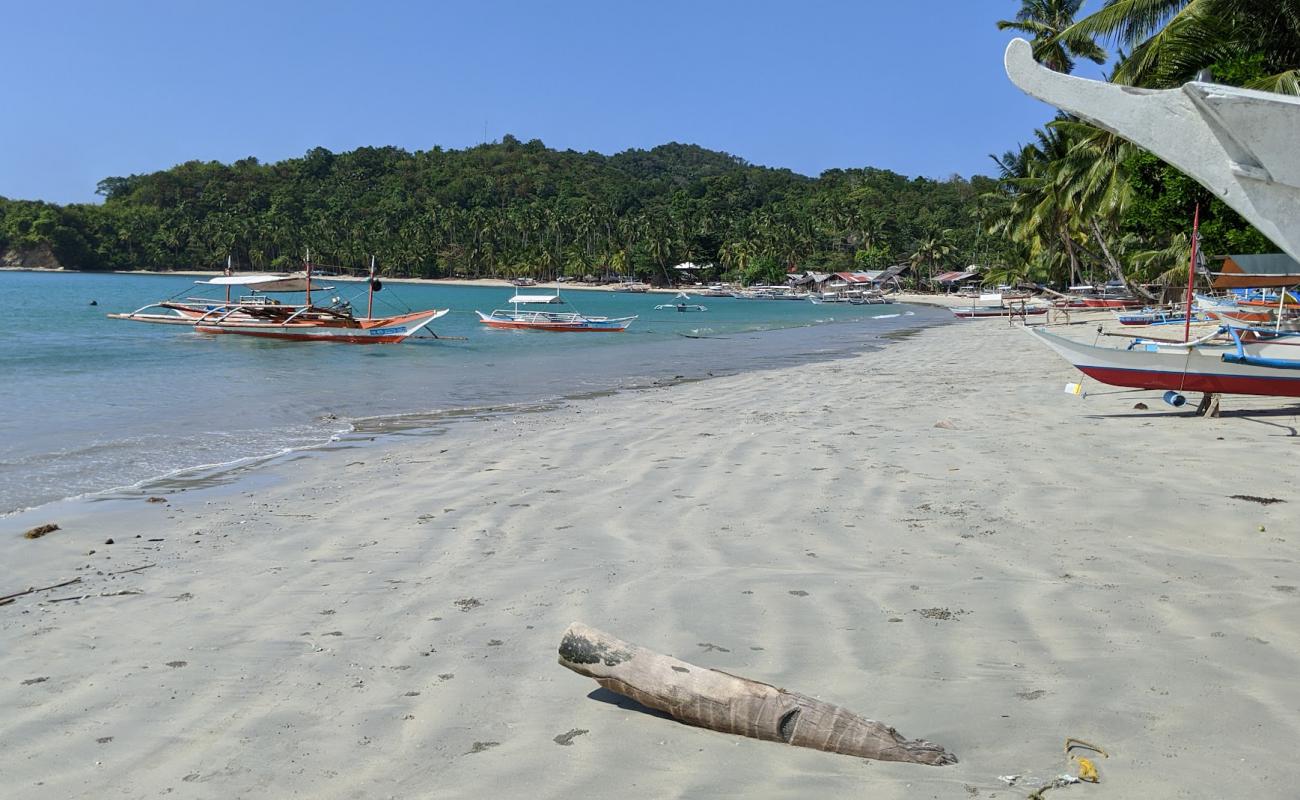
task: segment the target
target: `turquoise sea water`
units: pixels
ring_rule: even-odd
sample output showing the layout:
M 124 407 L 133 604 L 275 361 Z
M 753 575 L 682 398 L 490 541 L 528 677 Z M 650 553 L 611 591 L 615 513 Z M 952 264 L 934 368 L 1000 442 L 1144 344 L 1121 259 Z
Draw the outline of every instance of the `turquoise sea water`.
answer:
M 882 344 L 888 332 L 938 322 L 950 316 L 933 309 L 899 305 L 857 306 L 710 298 L 695 299 L 709 308 L 704 314 L 653 310 L 672 295 L 565 291 L 565 296 L 581 312 L 611 316 L 640 315 L 627 333 L 565 334 L 490 330 L 479 324 L 472 311 L 504 307 L 510 288 L 390 283 L 376 297 L 376 315 L 430 307 L 450 307 L 453 312 L 431 325 L 438 335 L 464 339 L 367 346 L 290 342 L 197 334 L 185 328 L 108 320 L 105 313 L 131 310 L 168 296 L 193 294 L 194 277 L 0 272 L 0 293 L 5 305 L 0 331 L 0 514 L 68 497 L 131 485 L 198 466 L 229 463 L 327 442 L 360 419 L 448 411 L 537 402 L 663 380 L 701 377 L 830 358 Z M 327 296 L 345 296 L 364 312 L 364 284 L 339 282 Z

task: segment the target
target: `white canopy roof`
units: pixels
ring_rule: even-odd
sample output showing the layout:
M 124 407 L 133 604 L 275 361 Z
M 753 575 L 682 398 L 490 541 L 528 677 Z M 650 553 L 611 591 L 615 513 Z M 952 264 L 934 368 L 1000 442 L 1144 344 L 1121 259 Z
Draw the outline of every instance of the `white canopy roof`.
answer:
M 510 304 L 550 304 L 563 302 L 558 294 L 554 295 L 533 295 L 517 294 L 508 301 Z
M 219 276 L 205 281 L 196 281 L 196 284 L 207 285 L 240 287 L 263 292 L 304 292 L 308 288 L 306 273 L 295 273 L 293 274 L 252 274 Z M 333 287 L 316 284 L 312 288 L 330 291 Z

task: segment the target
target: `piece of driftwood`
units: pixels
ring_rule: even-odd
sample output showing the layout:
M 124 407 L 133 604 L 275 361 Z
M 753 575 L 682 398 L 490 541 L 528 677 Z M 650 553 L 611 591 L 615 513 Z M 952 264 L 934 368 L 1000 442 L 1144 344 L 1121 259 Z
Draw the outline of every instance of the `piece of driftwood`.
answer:
M 33 587 L 26 590 L 2 596 L 0 596 L 0 604 L 7 604 L 17 598 L 25 595 L 49 590 L 81 582 L 81 578 L 77 577 L 54 585 L 39 588 Z
M 629 697 L 650 708 L 662 711 L 682 722 L 714 730 L 870 759 L 937 765 L 956 764 L 957 758 L 939 746 L 923 740 L 906 740 L 890 726 L 858 716 L 841 707 L 760 682 L 701 667 L 624 642 L 608 634 L 576 622 L 567 629 L 559 646 L 559 664 L 595 680 L 604 688 Z

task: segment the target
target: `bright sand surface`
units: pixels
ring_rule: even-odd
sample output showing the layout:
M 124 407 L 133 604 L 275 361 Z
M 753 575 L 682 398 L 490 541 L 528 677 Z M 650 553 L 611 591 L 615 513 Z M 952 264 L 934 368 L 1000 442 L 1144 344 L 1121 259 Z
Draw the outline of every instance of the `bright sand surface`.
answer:
M 1069 397 L 1061 388 L 1079 374 L 1005 321 L 986 320 L 926 330 L 898 345 L 851 359 L 574 401 L 558 409 L 462 421 L 435 435 L 299 455 L 253 471 L 231 486 L 167 492 L 167 503 L 136 499 L 60 505 L 0 521 L 0 593 L 81 577 L 81 584 L 22 597 L 0 609 L 3 795 L 16 798 L 687 797 L 1019 798 L 1069 767 L 1061 750 L 1068 735 L 1104 746 L 1100 785 L 1055 789 L 1048 798 L 1294 798 L 1300 771 L 1289 747 L 1300 737 L 1300 611 L 1294 405 L 1285 400 L 1227 397 L 1222 419 L 1198 419 L 1162 406 L 1152 392 Z M 678 658 L 815 695 L 945 746 L 962 760 L 945 768 L 868 761 L 696 729 L 624 706 L 555 662 L 561 632 L 575 619 Z M 34 542 L 18 534 L 43 521 L 63 528 Z M 1268 506 L 1230 495 L 1284 499 Z

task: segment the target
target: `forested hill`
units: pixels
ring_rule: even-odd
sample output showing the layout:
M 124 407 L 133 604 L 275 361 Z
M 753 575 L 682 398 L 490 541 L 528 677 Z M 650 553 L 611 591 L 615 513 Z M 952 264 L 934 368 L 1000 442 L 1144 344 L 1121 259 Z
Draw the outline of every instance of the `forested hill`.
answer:
M 980 234 L 980 196 L 995 189 L 990 178 L 912 179 L 878 169 L 831 170 L 814 179 L 785 170 L 752 165 L 725 153 L 677 143 L 612 155 L 555 150 L 506 135 L 503 141 L 461 150 L 406 151 L 391 147 L 365 147 L 339 155 L 318 147 L 302 157 L 264 165 L 251 158 L 228 164 L 194 161 L 152 174 L 106 178 L 97 187 L 104 203 L 60 206 L 0 198 L 0 251 L 20 252 L 48 247 L 64 267 L 86 269 L 186 269 L 219 267 L 230 254 L 241 269 L 293 269 L 309 247 L 316 262 L 360 267 L 374 254 L 388 274 L 475 276 L 633 274 L 653 280 L 666 278 L 672 265 L 687 260 L 722 264 L 734 276 L 757 280 L 778 276 L 788 268 L 878 268 L 912 259 L 933 267 L 993 258 Z

